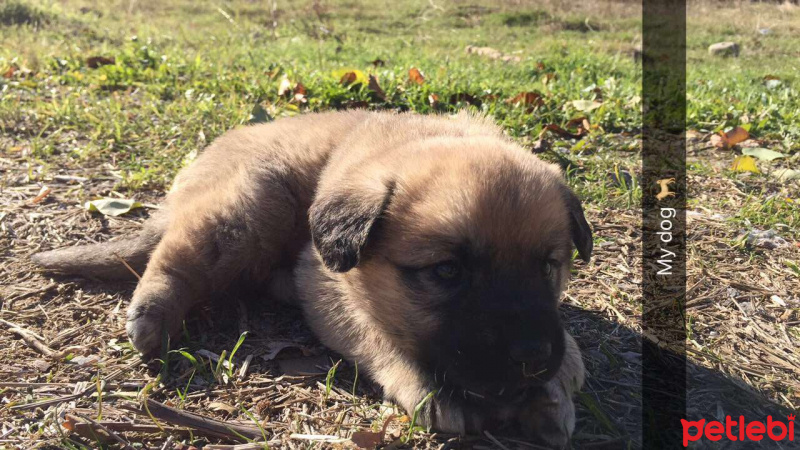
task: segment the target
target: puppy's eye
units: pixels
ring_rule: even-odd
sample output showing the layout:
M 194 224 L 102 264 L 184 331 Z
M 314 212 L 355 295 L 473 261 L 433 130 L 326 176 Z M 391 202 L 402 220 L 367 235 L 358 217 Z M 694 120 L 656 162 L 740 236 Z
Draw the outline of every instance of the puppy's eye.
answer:
M 557 262 L 552 260 L 546 260 L 543 264 L 543 265 L 542 269 L 545 276 L 548 277 L 554 276 L 553 275 L 554 270 L 557 265 Z
M 436 276 L 442 280 L 447 281 L 452 281 L 456 280 L 460 277 L 461 273 L 461 269 L 457 263 L 448 261 L 446 262 L 440 263 L 434 266 L 434 272 Z

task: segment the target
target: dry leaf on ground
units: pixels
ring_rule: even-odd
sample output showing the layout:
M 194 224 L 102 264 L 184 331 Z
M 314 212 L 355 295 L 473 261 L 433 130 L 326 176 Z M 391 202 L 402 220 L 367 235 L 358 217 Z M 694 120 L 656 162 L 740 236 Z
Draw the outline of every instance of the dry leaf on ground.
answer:
M 95 69 L 105 65 L 110 65 L 115 64 L 115 57 L 94 56 L 87 58 L 86 63 L 89 68 Z
M 760 172 L 753 157 L 745 155 L 735 157 L 730 169 L 735 172 L 747 172 L 760 173 Z
M 735 128 L 725 133 L 721 132 L 718 134 L 712 135 L 711 140 L 711 144 L 717 148 L 728 149 L 748 139 L 750 134 L 743 128 L 739 127 L 735 127 Z
M 409 79 L 415 83 L 419 85 L 420 85 L 424 84 L 425 80 L 424 76 L 423 75 L 417 68 L 412 67 L 409 71 Z

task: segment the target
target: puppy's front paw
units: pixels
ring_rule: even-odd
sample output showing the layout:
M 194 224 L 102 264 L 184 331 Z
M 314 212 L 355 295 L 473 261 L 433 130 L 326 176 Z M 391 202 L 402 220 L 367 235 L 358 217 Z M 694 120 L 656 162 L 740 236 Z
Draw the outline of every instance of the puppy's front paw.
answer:
M 465 410 L 460 402 L 452 401 L 441 392 L 434 392 L 430 398 L 424 397 L 415 400 L 413 404 L 400 402 L 403 407 L 409 416 L 413 416 L 416 408 L 420 407 L 417 417 L 416 424 L 438 432 L 463 435 L 467 430 L 466 418 Z
M 527 437 L 542 443 L 550 447 L 559 449 L 567 447 L 575 427 L 575 408 L 572 395 L 580 389 L 584 381 L 585 370 L 578 345 L 572 337 L 565 332 L 565 341 L 566 349 L 564 359 L 555 377 L 536 390 L 530 402 L 523 411 L 520 424 L 523 432 Z
M 559 383 L 547 383 L 534 397 L 532 402 L 521 415 L 521 422 L 522 430 L 526 437 L 551 448 L 562 449 L 567 447 L 575 427 L 575 409 L 571 394 Z
M 127 311 L 126 331 L 132 344 L 139 351 L 146 357 L 156 356 L 161 349 L 163 339 L 167 336 L 174 336 L 179 330 L 184 314 L 183 309 L 179 307 L 174 297 L 175 293 L 167 291 L 158 292 L 140 287 L 134 294 L 132 302 Z

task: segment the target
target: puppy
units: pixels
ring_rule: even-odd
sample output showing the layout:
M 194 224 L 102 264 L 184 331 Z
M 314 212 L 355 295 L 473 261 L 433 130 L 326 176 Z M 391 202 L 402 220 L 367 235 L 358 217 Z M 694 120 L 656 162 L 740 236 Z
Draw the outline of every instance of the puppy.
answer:
M 107 278 L 123 278 L 129 275 L 118 256 L 143 273 L 127 312 L 127 332 L 134 346 L 147 356 L 158 352 L 163 332 L 175 335 L 187 313 L 234 283 L 245 282 L 267 287 L 276 299 L 298 303 L 321 342 L 363 367 L 391 399 L 410 412 L 432 392 L 422 409 L 421 422 L 437 431 L 463 433 L 510 429 L 553 447 L 565 447 L 574 428 L 573 392 L 582 387 L 584 370 L 578 347 L 562 326 L 558 310 L 559 297 L 569 278 L 573 245 L 587 262 L 592 252 L 592 235 L 579 201 L 562 180 L 559 170 L 522 149 L 487 120 L 462 113 L 454 117 L 350 111 L 307 115 L 234 130 L 216 140 L 178 176 L 161 210 L 146 223 L 142 233 L 132 239 L 36 254 L 32 260 L 49 270 Z

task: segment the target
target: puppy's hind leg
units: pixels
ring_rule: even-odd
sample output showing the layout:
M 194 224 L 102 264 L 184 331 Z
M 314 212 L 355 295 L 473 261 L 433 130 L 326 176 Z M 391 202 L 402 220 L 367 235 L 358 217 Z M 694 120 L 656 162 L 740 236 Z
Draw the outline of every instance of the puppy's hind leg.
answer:
M 174 336 L 180 329 L 182 321 L 191 309 L 211 299 L 213 294 L 220 293 L 247 271 L 251 274 L 258 271 L 258 277 L 266 277 L 281 256 L 294 228 L 296 219 L 292 201 L 281 194 L 279 187 L 273 186 L 267 199 L 251 191 L 228 188 L 214 193 L 189 196 L 183 201 L 169 201 L 173 206 L 171 219 L 166 232 L 154 252 L 127 311 L 126 329 L 134 346 L 146 356 L 152 356 L 159 350 L 164 333 Z

